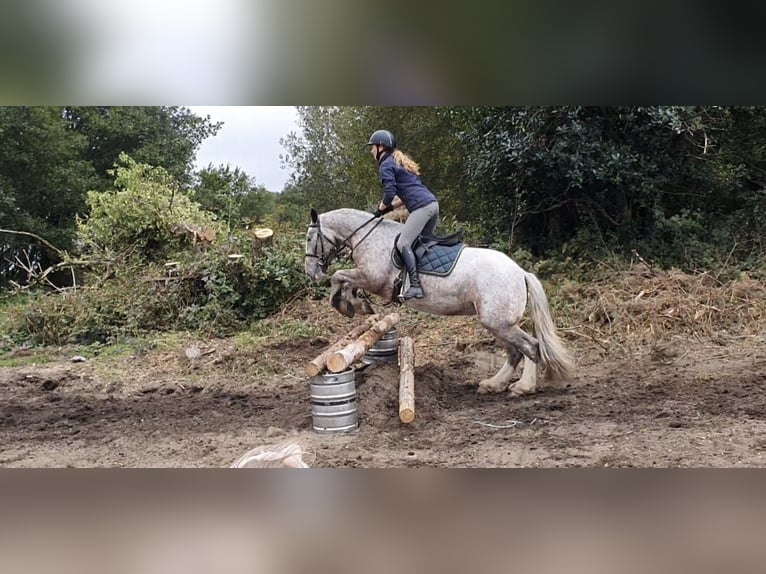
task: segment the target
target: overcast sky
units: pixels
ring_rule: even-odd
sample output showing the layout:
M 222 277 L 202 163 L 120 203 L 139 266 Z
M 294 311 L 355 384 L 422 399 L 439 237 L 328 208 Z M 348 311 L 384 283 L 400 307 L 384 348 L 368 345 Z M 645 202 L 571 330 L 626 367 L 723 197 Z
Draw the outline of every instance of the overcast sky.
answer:
M 217 135 L 204 141 L 199 149 L 195 165 L 197 169 L 205 167 L 211 163 L 215 166 L 229 164 L 232 168 L 238 167 L 250 176 L 255 178 L 256 184 L 265 186 L 270 191 L 282 191 L 284 184 L 290 175 L 289 170 L 281 168 L 280 154 L 284 154 L 284 150 L 278 141 L 293 131 L 299 132 L 296 122 L 298 117 L 294 106 L 186 106 L 200 117 L 209 115 L 212 121 L 220 121 L 225 123 Z

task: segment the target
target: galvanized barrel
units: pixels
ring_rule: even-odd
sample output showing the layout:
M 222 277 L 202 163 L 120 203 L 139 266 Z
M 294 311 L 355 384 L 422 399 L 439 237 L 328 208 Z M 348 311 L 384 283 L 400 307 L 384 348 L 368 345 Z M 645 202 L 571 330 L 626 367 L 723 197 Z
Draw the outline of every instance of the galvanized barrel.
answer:
M 310 383 L 313 429 L 318 432 L 322 433 L 355 431 L 358 427 L 358 409 L 355 380 L 355 371 L 353 368 L 339 373 L 327 373 L 310 378 Z
M 399 340 L 397 327 L 395 327 L 386 333 L 367 351 L 362 360 L 363 364 L 370 364 L 376 362 L 397 362 L 398 358 L 398 352 Z

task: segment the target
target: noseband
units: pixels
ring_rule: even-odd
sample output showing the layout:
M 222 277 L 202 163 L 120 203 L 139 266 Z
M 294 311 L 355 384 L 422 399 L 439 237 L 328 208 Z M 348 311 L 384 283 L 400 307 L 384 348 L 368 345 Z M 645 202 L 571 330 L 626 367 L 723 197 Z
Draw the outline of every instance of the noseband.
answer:
M 322 233 L 321 225 L 318 221 L 309 225 L 309 228 L 317 228 L 317 238 L 314 244 L 314 253 L 305 252 L 305 256 L 317 259 L 322 272 L 326 272 L 330 264 L 335 260 L 340 259 L 343 255 L 345 250 L 349 249 L 351 257 L 353 254 L 353 250 L 364 241 L 381 222 L 383 218 L 377 218 L 373 216 L 354 231 L 339 243 L 336 243 Z M 363 228 L 376 219 L 378 220 L 357 243 L 352 246 L 350 242 L 353 237 Z M 326 253 L 325 249 L 325 241 L 332 246 Z

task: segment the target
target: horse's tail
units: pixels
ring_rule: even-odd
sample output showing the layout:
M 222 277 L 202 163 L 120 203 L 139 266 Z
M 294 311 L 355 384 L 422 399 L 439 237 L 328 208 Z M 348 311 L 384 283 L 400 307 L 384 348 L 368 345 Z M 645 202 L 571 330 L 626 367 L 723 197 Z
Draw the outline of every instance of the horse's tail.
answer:
M 552 380 L 561 380 L 573 377 L 575 372 L 574 361 L 559 337 L 552 319 L 547 298 L 542 285 L 534 274 L 527 272 L 525 278 L 529 294 L 530 312 L 539 346 L 540 363 L 546 368 L 548 378 Z

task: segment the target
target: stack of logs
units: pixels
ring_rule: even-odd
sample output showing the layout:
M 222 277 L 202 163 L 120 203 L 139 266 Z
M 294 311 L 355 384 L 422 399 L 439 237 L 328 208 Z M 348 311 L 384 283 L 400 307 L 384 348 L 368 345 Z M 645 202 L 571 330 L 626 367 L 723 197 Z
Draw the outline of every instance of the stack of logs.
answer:
M 356 327 L 335 343 L 331 345 L 306 365 L 306 373 L 311 377 L 318 376 L 326 369 L 333 373 L 344 371 L 364 356 L 377 341 L 399 323 L 399 316 L 396 312 L 380 318 L 379 314 L 373 315 L 366 319 L 365 323 Z M 400 371 L 399 388 L 399 412 L 400 420 L 404 423 L 410 423 L 415 419 L 414 400 L 414 345 L 411 337 L 402 337 L 399 341 L 399 367 Z

